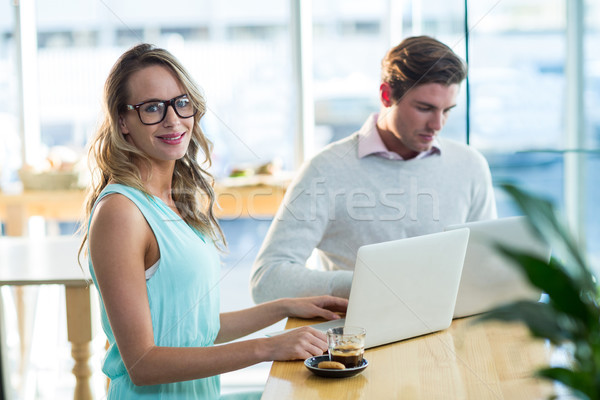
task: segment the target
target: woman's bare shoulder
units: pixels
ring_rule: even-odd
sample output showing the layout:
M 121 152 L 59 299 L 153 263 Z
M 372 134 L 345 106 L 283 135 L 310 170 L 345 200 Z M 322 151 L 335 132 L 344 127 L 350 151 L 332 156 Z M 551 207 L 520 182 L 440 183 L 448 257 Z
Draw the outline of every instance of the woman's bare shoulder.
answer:
M 110 227 L 121 230 L 134 231 L 142 229 L 146 226 L 145 219 L 142 213 L 134 203 L 127 197 L 119 193 L 112 193 L 102 198 L 96 206 L 91 223 L 91 228 L 103 226 Z
M 142 213 L 132 201 L 122 194 L 115 193 L 102 198 L 98 203 L 91 222 L 89 234 L 90 250 L 97 276 L 103 271 L 110 271 L 119 270 L 118 275 L 130 269 L 143 272 L 146 253 L 154 242 L 153 233 Z

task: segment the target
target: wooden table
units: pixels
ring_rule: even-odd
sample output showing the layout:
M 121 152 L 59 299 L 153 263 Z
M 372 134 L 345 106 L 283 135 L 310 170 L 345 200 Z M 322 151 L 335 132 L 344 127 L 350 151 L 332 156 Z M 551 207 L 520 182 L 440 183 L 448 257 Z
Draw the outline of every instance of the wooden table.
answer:
M 553 384 L 530 377 L 536 368 L 549 364 L 551 350 L 543 341 L 531 339 L 525 327 L 517 324 L 504 324 L 493 322 L 474 325 L 473 317 L 455 320 L 447 330 L 367 350 L 364 354 L 370 365 L 360 374 L 346 379 L 331 379 L 314 376 L 304 365 L 302 361 L 286 362 L 274 362 L 261 400 L 297 399 L 301 400 L 334 399 L 492 399 L 523 400 L 546 399 L 553 391 Z M 296 327 L 312 321 L 293 319 L 288 322 L 286 328 Z
M 76 380 L 74 399 L 92 399 L 92 393 L 89 380 L 91 375 L 91 370 L 88 364 L 90 356 L 90 343 L 93 338 L 95 329 L 92 325 L 92 311 L 90 291 L 89 276 L 84 273 L 77 263 L 76 256 L 80 242 L 78 238 L 71 237 L 37 238 L 36 239 L 5 237 L 0 239 L 0 286 L 4 285 L 19 286 L 56 284 L 64 285 L 66 293 L 66 310 L 68 339 L 72 346 L 72 356 L 75 362 L 73 370 Z

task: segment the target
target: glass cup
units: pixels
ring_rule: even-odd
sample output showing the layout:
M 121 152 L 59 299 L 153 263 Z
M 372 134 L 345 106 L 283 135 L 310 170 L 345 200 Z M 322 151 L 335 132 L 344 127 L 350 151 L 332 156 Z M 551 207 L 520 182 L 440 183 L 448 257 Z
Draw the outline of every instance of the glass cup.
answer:
M 360 327 L 352 327 L 347 326 L 343 327 L 337 327 L 328 329 L 326 333 L 328 344 L 329 357 L 330 361 L 336 361 L 344 364 L 346 368 L 354 368 L 361 365 L 363 359 L 366 330 Z

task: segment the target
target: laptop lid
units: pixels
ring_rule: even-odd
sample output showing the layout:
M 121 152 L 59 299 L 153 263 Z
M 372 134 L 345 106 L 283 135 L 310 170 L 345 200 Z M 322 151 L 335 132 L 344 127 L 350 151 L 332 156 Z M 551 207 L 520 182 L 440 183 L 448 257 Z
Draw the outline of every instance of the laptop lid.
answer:
M 365 327 L 367 333 L 365 347 L 369 348 L 445 329 L 451 324 L 453 312 L 469 235 L 468 228 L 449 232 L 445 232 L 363 246 L 358 250 L 356 263 L 345 321 L 345 325 Z
M 488 311 L 502 304 L 522 299 L 539 300 L 542 292 L 530 285 L 518 266 L 498 252 L 495 246 L 499 244 L 517 250 L 526 251 L 547 261 L 550 259 L 551 249 L 533 231 L 525 217 L 510 217 L 493 220 L 473 222 L 445 227 L 445 231 L 469 228 L 470 234 L 461 280 L 454 313 L 455 318 L 468 316 Z
M 314 328 L 323 331 L 333 327 L 344 326 L 358 326 L 366 329 L 365 349 L 426 334 L 445 329 L 451 324 L 469 235 L 468 228 L 361 246 L 358 251 L 346 315 L 344 319 L 333 320 L 311 325 Z M 266 335 L 271 336 L 286 332 L 279 331 Z

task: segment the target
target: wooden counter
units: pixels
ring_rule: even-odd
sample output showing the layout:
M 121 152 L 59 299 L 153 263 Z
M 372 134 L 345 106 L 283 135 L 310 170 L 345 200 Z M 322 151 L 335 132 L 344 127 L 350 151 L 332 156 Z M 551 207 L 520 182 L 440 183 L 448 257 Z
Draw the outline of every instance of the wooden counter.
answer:
M 524 326 L 513 324 L 504 324 L 493 322 L 475 325 L 472 318 L 456 319 L 447 330 L 367 350 L 364 355 L 370 364 L 362 373 L 350 378 L 334 379 L 315 376 L 304 366 L 302 361 L 286 362 L 274 362 L 263 395 L 262 400 L 296 399 L 300 400 L 365 399 L 491 399 L 524 400 L 545 399 L 554 391 L 551 383 L 532 378 L 532 374 L 538 367 L 549 364 L 551 349 L 542 341 L 532 339 Z M 294 319 L 287 322 L 287 328 L 299 326 L 308 323 L 303 320 Z

